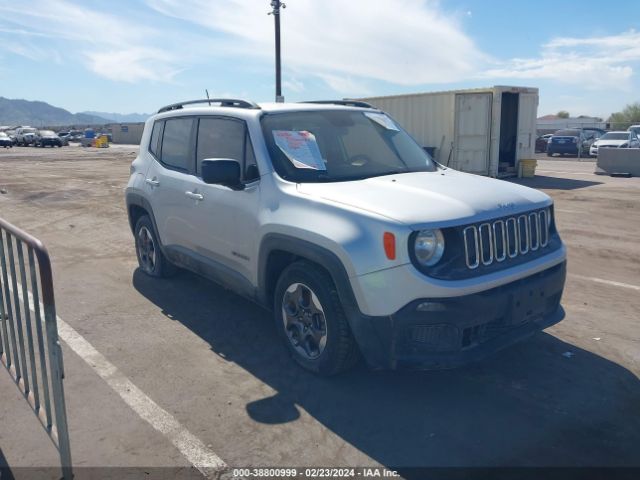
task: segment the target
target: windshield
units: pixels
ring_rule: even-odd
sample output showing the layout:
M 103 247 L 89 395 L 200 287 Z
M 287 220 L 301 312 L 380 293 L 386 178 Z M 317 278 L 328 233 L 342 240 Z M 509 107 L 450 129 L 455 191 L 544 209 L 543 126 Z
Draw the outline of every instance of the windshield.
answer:
M 34 128 L 24 128 L 22 131 L 23 134 L 30 133 L 35 133 L 36 131 L 36 129 Z
M 578 130 L 560 130 L 556 132 L 555 132 L 554 136 L 573 136 L 577 137 L 581 135 L 580 134 Z
M 600 139 L 603 140 L 627 140 L 629 136 L 630 135 L 626 132 L 612 132 L 604 134 Z
M 436 166 L 432 159 L 406 132 L 402 130 L 387 116 L 379 112 L 345 111 L 330 110 L 266 114 L 261 121 L 264 135 L 275 170 L 284 179 L 296 182 L 326 182 L 354 180 L 399 173 L 426 171 L 436 171 Z

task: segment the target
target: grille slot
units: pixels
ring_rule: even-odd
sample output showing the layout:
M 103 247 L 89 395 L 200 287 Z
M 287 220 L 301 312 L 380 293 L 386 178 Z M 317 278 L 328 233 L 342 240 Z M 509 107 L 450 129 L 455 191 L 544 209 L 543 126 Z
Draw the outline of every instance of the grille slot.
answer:
M 463 237 L 466 267 L 470 269 L 476 269 L 481 265 L 488 266 L 496 262 L 503 262 L 507 257 L 514 258 L 536 251 L 547 246 L 549 242 L 550 214 L 549 209 L 545 209 L 502 219 L 491 222 L 486 222 L 479 225 L 471 225 L 464 228 Z

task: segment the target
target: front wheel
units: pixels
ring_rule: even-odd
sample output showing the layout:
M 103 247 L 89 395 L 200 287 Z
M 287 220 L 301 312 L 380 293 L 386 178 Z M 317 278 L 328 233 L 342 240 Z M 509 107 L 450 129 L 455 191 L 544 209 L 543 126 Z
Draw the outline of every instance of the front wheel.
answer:
M 305 261 L 298 261 L 287 267 L 281 275 L 276 286 L 274 300 L 274 316 L 277 329 L 296 362 L 309 371 L 326 376 L 334 375 L 353 366 L 358 358 L 358 350 L 345 315 L 335 286 L 329 274 L 318 266 Z
M 140 268 L 148 275 L 154 277 L 167 277 L 175 273 L 175 266 L 168 261 L 161 250 L 160 243 L 152 222 L 149 216 L 144 215 L 136 221 L 135 232 L 135 244 L 137 257 Z

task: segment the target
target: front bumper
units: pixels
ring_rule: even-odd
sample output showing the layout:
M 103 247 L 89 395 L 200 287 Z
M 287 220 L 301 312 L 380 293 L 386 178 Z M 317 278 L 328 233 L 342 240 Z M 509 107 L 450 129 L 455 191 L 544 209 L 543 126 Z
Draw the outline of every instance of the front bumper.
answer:
M 379 317 L 361 315 L 351 319 L 352 330 L 363 355 L 371 367 L 383 369 L 407 368 L 420 369 L 432 369 L 451 368 L 475 361 L 521 340 L 564 319 L 564 312 L 560 304 L 566 276 L 566 261 L 525 278 L 485 291 L 460 297 L 419 299 L 410 303 L 392 315 Z

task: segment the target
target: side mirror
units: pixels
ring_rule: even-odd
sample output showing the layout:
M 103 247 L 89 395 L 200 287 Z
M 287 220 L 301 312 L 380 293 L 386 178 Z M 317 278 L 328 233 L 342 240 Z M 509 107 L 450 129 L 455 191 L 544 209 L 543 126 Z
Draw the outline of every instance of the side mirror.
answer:
M 241 181 L 241 169 L 239 161 L 228 159 L 206 159 L 201 162 L 201 173 L 203 181 L 208 184 L 218 184 L 229 187 L 234 190 L 243 190 L 245 186 Z

